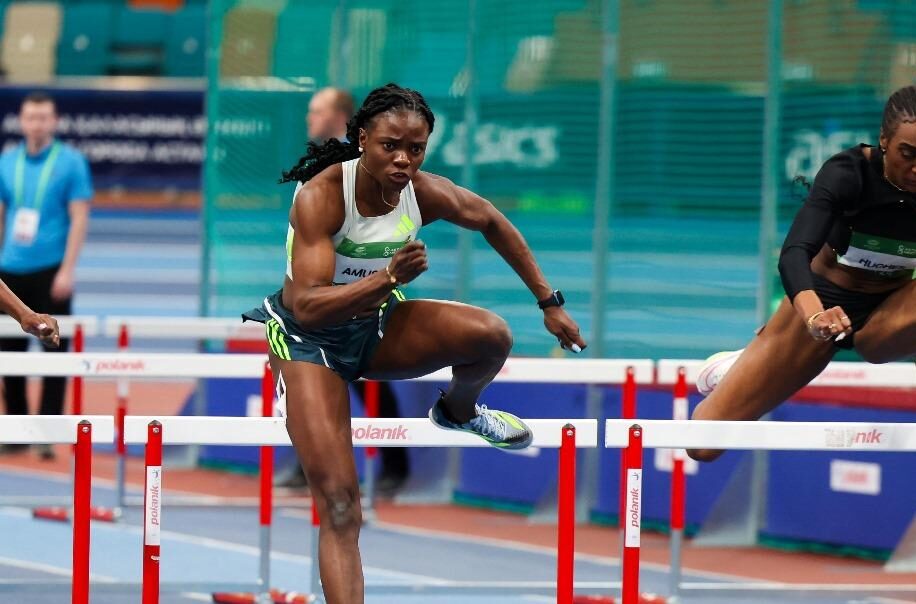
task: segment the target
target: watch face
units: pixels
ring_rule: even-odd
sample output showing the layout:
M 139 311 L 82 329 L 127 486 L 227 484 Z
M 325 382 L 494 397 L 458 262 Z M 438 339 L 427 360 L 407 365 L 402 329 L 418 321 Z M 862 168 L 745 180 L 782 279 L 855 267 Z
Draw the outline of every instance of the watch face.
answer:
M 555 290 L 550 297 L 538 302 L 538 306 L 543 309 L 555 306 L 562 306 L 565 302 L 564 298 L 562 294 L 559 290 Z

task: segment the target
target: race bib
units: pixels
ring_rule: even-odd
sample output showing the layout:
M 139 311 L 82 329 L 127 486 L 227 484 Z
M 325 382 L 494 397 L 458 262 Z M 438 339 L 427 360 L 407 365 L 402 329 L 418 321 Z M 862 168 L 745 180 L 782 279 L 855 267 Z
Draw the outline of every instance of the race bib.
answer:
M 34 241 L 38 230 L 39 220 L 39 212 L 31 208 L 18 208 L 15 213 L 12 231 L 13 240 L 19 245 L 30 246 Z

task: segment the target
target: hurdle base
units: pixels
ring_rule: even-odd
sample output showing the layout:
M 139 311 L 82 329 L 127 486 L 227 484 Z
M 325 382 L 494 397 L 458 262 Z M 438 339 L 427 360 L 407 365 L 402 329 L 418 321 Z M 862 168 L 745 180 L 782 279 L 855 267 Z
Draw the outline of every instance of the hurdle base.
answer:
M 285 592 L 273 589 L 269 591 L 271 604 L 308 604 L 318 601 L 317 596 L 309 594 L 302 594 L 295 592 Z M 259 595 L 252 593 L 212 593 L 212 599 L 215 604 L 258 604 Z
M 32 515 L 34 519 L 48 520 L 62 522 L 71 522 L 72 508 L 59 506 L 49 507 L 36 508 L 32 510 Z M 89 512 L 90 520 L 94 520 L 102 522 L 116 522 L 121 516 L 121 510 L 117 508 L 91 507 Z
M 573 604 L 617 604 L 621 601 L 613 597 L 605 596 L 595 596 L 581 595 L 573 597 Z M 639 595 L 639 604 L 668 604 L 667 598 L 653 594 L 645 593 Z

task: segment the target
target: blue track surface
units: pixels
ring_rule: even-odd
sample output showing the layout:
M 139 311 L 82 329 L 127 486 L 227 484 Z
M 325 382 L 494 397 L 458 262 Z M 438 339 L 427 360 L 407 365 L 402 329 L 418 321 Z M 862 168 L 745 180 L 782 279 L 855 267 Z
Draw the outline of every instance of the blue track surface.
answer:
M 393 582 L 420 585 L 445 580 L 478 582 L 507 580 L 541 582 L 555 579 L 556 558 L 549 549 L 440 534 L 384 525 L 365 528 L 360 539 L 367 584 Z M 161 576 L 164 587 L 162 604 L 209 601 L 208 592 L 167 593 L 166 582 L 255 582 L 258 565 L 258 523 L 256 510 L 245 508 L 193 508 L 169 507 L 167 489 L 164 494 Z M 26 508 L 0 507 L 0 601 L 21 604 L 53 604 L 70 600 L 67 586 L 14 591 L 5 582 L 16 580 L 55 582 L 68 580 L 71 560 L 71 532 L 68 524 L 34 520 Z M 91 595 L 93 604 L 116 604 L 139 601 L 139 589 L 110 593 L 102 584 L 113 581 L 139 582 L 141 575 L 142 526 L 140 509 L 129 508 L 119 524 L 93 523 L 91 571 L 99 588 Z M 286 590 L 307 591 L 310 565 L 309 515 L 298 508 L 275 513 L 272 550 L 272 584 Z M 518 604 L 556 601 L 549 596 L 524 594 L 512 595 L 370 595 L 365 601 L 376 604 L 415 603 L 443 604 L 484 603 Z M 66 493 L 66 482 L 0 470 L 0 493 L 7 495 Z M 576 581 L 612 581 L 618 576 L 616 559 L 583 555 L 577 560 Z M 643 565 L 641 583 L 644 591 L 664 592 L 668 573 L 662 567 Z M 688 597 L 684 602 L 735 602 L 763 604 L 775 601 L 773 597 L 731 598 Z M 810 597 L 800 601 L 820 604 L 880 601 L 876 600 Z M 96 487 L 95 502 L 112 501 L 110 488 Z M 686 580 L 706 580 L 712 577 L 686 576 Z

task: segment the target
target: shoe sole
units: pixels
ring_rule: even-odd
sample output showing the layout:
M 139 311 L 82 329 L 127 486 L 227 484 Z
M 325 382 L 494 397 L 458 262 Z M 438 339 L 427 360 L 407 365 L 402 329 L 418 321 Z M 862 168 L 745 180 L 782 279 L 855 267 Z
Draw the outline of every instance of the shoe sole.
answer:
M 712 383 L 710 379 L 714 373 L 720 369 L 723 365 L 731 365 L 741 354 L 744 350 L 726 351 L 717 353 L 709 357 L 704 363 L 696 380 L 696 387 L 700 394 L 707 396 L 714 390 L 718 383 Z
M 517 450 L 524 449 L 531 445 L 534 436 L 530 434 L 529 428 L 529 436 L 525 441 L 518 443 L 496 443 L 490 440 L 476 432 L 459 428 L 446 427 L 435 421 L 433 417 L 433 410 L 431 407 L 427 415 L 433 425 L 442 430 L 458 431 L 470 434 L 479 437 L 493 447 L 502 450 Z

